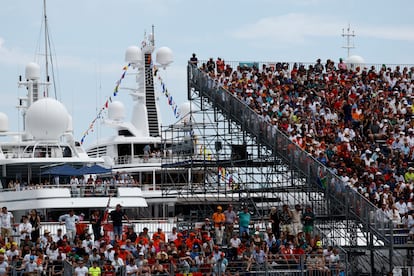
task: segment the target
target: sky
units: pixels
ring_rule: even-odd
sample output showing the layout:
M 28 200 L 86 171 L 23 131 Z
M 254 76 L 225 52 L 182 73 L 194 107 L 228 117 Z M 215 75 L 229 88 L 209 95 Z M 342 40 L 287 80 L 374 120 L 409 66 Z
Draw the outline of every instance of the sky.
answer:
M 112 95 L 115 83 L 123 72 L 125 49 L 131 45 L 141 45 L 145 33 L 151 33 L 151 26 L 155 25 L 155 43 L 157 48 L 167 46 L 173 51 L 174 61 L 168 68 L 159 71 L 163 81 L 178 106 L 185 102 L 187 93 L 186 64 L 193 51 L 202 60 L 220 57 L 227 61 L 285 61 L 314 62 L 317 58 L 338 60 L 347 57 L 344 38 L 340 35 L 349 27 L 355 34 L 351 55 L 361 55 L 367 63 L 386 64 L 414 64 L 414 22 L 412 18 L 414 2 L 409 0 L 385 1 L 289 0 L 229 0 L 225 1 L 209 0 L 53 0 L 46 3 L 49 29 L 56 75 L 57 97 L 67 108 L 73 119 L 74 137 L 79 141 L 108 97 Z M 25 90 L 17 87 L 18 75 L 24 75 L 25 64 L 34 61 L 42 63 L 43 39 L 41 34 L 43 10 L 43 0 L 0 0 L 1 5 L 0 14 L 0 111 L 9 116 L 9 129 L 15 131 L 21 128 L 22 122 L 15 107 L 18 102 L 17 97 L 25 95 Z M 162 112 L 163 126 L 176 121 L 165 97 L 160 93 L 159 102 Z M 106 135 L 106 130 L 97 123 L 94 131 L 85 138 L 85 146 L 92 142 L 99 136 Z M 126 91 L 120 91 L 116 99 L 124 102 L 128 110 L 131 101 Z

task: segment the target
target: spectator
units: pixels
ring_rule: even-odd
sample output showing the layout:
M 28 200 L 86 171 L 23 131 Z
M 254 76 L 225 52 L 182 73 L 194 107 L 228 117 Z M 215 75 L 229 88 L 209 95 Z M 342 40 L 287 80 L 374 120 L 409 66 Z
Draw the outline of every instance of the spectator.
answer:
M 249 233 L 249 227 L 251 220 L 251 215 L 249 212 L 248 207 L 246 204 L 243 208 L 243 211 L 240 211 L 238 214 L 239 230 L 240 238 L 244 232 L 247 233 Z
M 9 266 L 6 260 L 5 261 L 5 257 L 4 255 L 0 255 L 0 275 L 8 275 L 9 270 Z
M 299 232 L 303 232 L 302 231 L 303 226 L 301 221 L 302 217 L 302 208 L 300 204 L 296 204 L 294 209 L 292 211 L 291 209 L 292 219 L 292 234 L 296 236 Z
M 25 214 L 23 217 L 22 215 L 22 221 L 19 225 L 18 229 L 20 236 L 21 243 L 24 243 L 27 238 L 30 240 L 31 238 L 32 226 L 29 222 L 28 218 Z
M 177 229 L 178 228 L 174 226 L 172 229 L 172 230 L 168 235 L 168 241 L 169 243 L 175 241 L 177 238 L 177 233 L 178 235 Z
M 74 214 L 74 210 L 72 209 L 71 209 L 68 214 L 61 215 L 59 218 L 60 225 L 61 224 L 65 224 L 66 230 L 66 235 L 69 241 L 72 245 L 76 234 L 76 225 L 79 221 L 79 217 L 78 216 Z
M 292 213 L 287 204 L 282 205 L 282 209 L 279 216 L 280 218 L 281 226 L 281 230 L 283 233 L 287 235 L 292 234 L 292 224 L 291 226 L 292 220 Z
M 90 276 L 101 276 L 101 268 L 99 266 L 97 261 L 93 261 L 92 265 L 89 269 L 89 271 L 88 271 Z
M 117 204 L 115 210 L 111 211 L 110 215 L 112 220 L 114 233 L 114 237 L 116 241 L 120 240 L 122 236 L 123 230 L 123 224 L 122 220 L 125 219 L 130 223 L 129 219 L 125 212 L 120 204 Z
M 189 63 L 194 66 L 197 66 L 198 64 L 198 58 L 197 58 L 195 53 L 194 52 L 190 58 Z
M 1 230 L 1 237 L 2 237 L 7 241 L 11 236 L 12 232 L 12 228 L 15 223 L 14 217 L 12 213 L 6 209 L 8 208 L 4 206 L 0 214 Z
M 280 238 L 280 216 L 279 218 L 280 213 L 278 211 L 276 207 L 271 207 L 271 210 L 269 216 L 269 220 L 271 224 L 272 232 L 277 240 L 278 239 Z
M 219 205 L 217 208 L 216 212 L 213 213 L 212 220 L 214 224 L 215 232 L 215 236 L 216 244 L 218 245 L 222 245 L 223 236 L 224 232 L 224 228 L 225 218 L 224 214 L 222 212 L 222 207 Z
M 310 243 L 310 240 L 313 233 L 314 222 L 315 220 L 315 215 L 312 210 L 311 206 L 307 205 L 309 206 L 306 206 L 305 211 L 302 215 L 303 227 L 303 232 L 305 233 L 305 237 L 307 242 Z
M 232 204 L 229 204 L 227 210 L 224 211 L 225 221 L 225 230 L 226 240 L 226 244 L 229 244 L 229 240 L 232 238 L 234 229 L 234 225 L 237 221 L 237 214 L 234 212 Z
M 74 271 L 74 275 L 79 276 L 84 276 L 88 275 L 89 270 L 88 269 L 84 264 L 84 261 L 82 260 L 80 260 L 76 263 L 79 264 L 75 267 Z
M 95 209 L 92 214 L 90 220 L 91 226 L 92 224 L 92 229 L 94 237 L 95 242 L 96 241 L 101 239 L 101 231 L 102 217 L 99 210 Z
M 40 236 L 40 228 L 41 224 L 40 221 L 40 217 L 35 209 L 33 209 L 30 211 L 29 222 L 32 227 L 31 236 L 32 242 L 37 242 Z

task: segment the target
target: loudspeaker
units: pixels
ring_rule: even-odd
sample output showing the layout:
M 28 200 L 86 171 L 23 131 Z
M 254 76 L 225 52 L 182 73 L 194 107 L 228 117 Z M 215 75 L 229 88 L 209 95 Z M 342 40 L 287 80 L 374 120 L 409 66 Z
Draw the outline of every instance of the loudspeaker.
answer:
M 235 161 L 246 160 L 248 155 L 247 154 L 247 149 L 246 151 L 247 146 L 245 145 L 232 145 L 232 148 L 231 159 Z
M 216 141 L 215 144 L 215 148 L 216 152 L 220 151 L 222 148 L 222 143 L 220 141 Z

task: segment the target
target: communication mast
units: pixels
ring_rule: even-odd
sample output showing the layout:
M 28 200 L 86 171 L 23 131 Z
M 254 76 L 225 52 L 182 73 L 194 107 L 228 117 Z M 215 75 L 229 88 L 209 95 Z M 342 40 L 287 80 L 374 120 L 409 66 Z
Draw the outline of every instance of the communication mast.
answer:
M 351 57 L 350 56 L 350 49 L 355 48 L 353 39 L 355 36 L 354 30 L 351 31 L 350 26 L 349 24 L 348 27 L 345 32 L 345 29 L 342 29 L 342 37 L 346 38 L 345 39 L 345 43 L 347 43 L 343 46 L 341 47 L 347 49 L 347 58 Z

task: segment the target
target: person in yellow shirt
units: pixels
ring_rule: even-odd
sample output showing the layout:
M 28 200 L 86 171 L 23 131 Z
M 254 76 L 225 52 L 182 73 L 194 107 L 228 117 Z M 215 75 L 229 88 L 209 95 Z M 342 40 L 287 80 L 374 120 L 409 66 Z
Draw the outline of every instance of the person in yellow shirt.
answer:
M 99 266 L 98 267 L 98 263 L 97 261 L 93 261 L 93 265 L 89 268 L 88 274 L 91 276 L 101 276 L 101 270 Z
M 404 174 L 404 178 L 406 182 L 414 181 L 414 169 L 413 167 L 409 167 L 407 172 Z
M 212 220 L 214 224 L 215 232 L 216 244 L 218 245 L 222 245 L 222 243 L 224 232 L 225 216 L 223 212 L 222 214 L 222 208 L 221 206 L 217 206 L 217 211 L 213 213 Z

